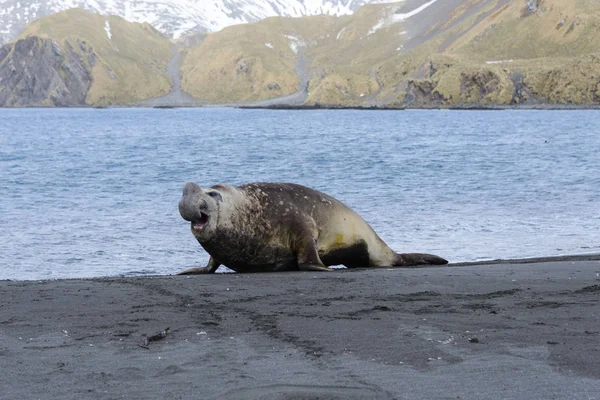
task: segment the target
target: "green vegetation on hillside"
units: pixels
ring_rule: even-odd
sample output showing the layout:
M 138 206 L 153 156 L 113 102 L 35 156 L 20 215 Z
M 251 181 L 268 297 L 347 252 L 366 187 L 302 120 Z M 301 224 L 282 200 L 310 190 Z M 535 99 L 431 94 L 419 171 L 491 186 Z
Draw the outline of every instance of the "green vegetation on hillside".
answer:
M 313 46 L 335 21 L 335 17 L 319 16 L 294 19 L 290 18 L 270 18 L 257 23 L 231 26 L 217 33 L 209 34 L 201 44 L 188 49 L 181 69 L 182 75 L 182 89 L 194 96 L 205 101 L 215 103 L 231 103 L 260 100 L 285 96 L 297 91 L 300 81 L 296 69 L 298 62 L 298 52 L 307 46 Z
M 397 16 L 409 12 L 404 2 L 365 6 L 349 17 L 273 18 L 253 24 L 234 26 L 208 36 L 205 42 L 189 50 L 182 70 L 185 90 L 210 102 L 226 103 L 265 99 L 289 94 L 296 90 L 298 79 L 295 69 L 298 58 L 290 46 L 297 46 L 308 59 L 308 104 L 438 107 L 465 105 L 540 103 L 588 104 L 598 102 L 597 88 L 600 66 L 595 62 L 600 51 L 600 3 L 588 0 L 518 0 L 457 0 L 435 3 L 414 17 L 403 20 Z
M 76 50 L 86 62 L 92 74 L 92 83 L 85 102 L 90 105 L 131 104 L 138 100 L 160 96 L 170 92 L 171 83 L 166 70 L 166 65 L 172 56 L 171 43 L 157 31 L 148 24 L 130 23 L 117 16 L 104 16 L 89 13 L 79 9 L 73 9 L 38 19 L 28 26 L 21 37 L 34 36 L 52 39 L 64 48 L 68 46 Z M 95 53 L 95 57 L 88 57 L 89 52 Z
M 59 44 L 68 65 L 79 65 L 73 54 L 80 56 L 86 71 L 80 73 L 90 83 L 85 103 L 91 105 L 130 104 L 169 93 L 172 84 L 166 66 L 173 56 L 173 46 L 177 46 L 184 56 L 181 67 L 181 89 L 195 97 L 201 103 L 223 104 L 252 102 L 279 98 L 301 91 L 307 104 L 340 106 L 439 107 L 532 104 L 598 104 L 600 100 L 600 2 L 592 0 L 445 0 L 432 3 L 415 15 L 412 8 L 428 3 L 424 0 L 420 3 L 406 2 L 366 5 L 350 16 L 337 17 L 270 18 L 256 23 L 232 26 L 215 33 L 194 35 L 171 42 L 147 24 L 134 24 L 113 16 L 105 17 L 75 9 L 39 19 L 30 24 L 21 38 L 33 36 L 50 39 Z M 64 84 L 69 69 L 56 60 L 59 66 L 46 72 L 46 76 L 61 75 Z M 49 43 L 40 43 L 36 48 L 51 58 Z M 58 104 L 50 99 L 44 104 Z

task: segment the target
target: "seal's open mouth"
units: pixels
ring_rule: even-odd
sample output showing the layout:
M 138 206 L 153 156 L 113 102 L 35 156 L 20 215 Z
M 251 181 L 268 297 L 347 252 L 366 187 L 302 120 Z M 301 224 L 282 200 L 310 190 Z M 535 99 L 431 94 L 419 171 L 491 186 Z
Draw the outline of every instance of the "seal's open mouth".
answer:
M 208 221 L 208 215 L 201 213 L 201 218 L 198 220 L 192 221 L 192 230 L 197 231 L 198 231 L 202 230 L 205 225 Z

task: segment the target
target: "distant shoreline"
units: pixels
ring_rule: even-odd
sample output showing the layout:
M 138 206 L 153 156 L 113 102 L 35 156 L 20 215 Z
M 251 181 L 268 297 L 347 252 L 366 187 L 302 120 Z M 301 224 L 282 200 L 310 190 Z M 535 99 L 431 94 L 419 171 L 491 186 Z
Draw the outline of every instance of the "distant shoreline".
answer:
M 113 109 L 123 108 L 142 109 L 146 108 L 163 109 L 194 108 L 230 108 L 254 110 L 260 109 L 265 110 L 296 110 L 300 111 L 321 110 L 345 110 L 376 111 L 435 110 L 470 111 L 493 111 L 516 110 L 564 111 L 600 110 L 600 104 L 573 105 L 561 104 L 504 105 L 462 105 L 447 107 L 401 107 L 379 106 L 364 106 L 324 105 L 320 104 L 294 105 L 288 105 L 284 104 L 263 106 L 236 104 L 199 104 L 195 105 L 157 105 L 153 106 L 143 105 L 118 105 L 96 106 L 85 105 L 65 107 L 32 106 L 22 107 L 0 107 L 0 109 Z
M 548 256 L 513 259 L 498 259 L 468 262 L 449 263 L 449 266 L 472 266 L 483 265 L 506 264 L 533 264 L 551 262 L 569 262 L 592 261 L 600 261 L 600 254 L 594 253 L 590 254 L 562 255 L 558 256 Z
M 468 105 L 445 107 L 399 107 L 377 106 L 353 106 L 331 105 L 324 105 L 317 104 L 313 105 L 303 105 L 299 106 L 289 105 L 257 106 L 246 106 L 242 105 L 236 106 L 225 106 L 243 109 L 260 109 L 283 110 L 364 110 L 368 111 L 373 110 L 383 110 L 397 111 L 410 110 L 447 110 L 470 111 L 492 111 L 515 110 L 600 110 L 600 104 L 596 105 L 512 105 L 505 106 L 503 105 Z

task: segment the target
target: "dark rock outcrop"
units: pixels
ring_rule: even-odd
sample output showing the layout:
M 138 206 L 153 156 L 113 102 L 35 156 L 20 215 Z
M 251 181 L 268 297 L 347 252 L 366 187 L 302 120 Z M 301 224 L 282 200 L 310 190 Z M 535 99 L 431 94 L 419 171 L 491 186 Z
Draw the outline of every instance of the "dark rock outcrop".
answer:
M 540 100 L 527 85 L 524 80 L 524 74 L 520 72 L 515 72 L 509 77 L 512 81 L 514 87 L 514 91 L 513 96 L 511 100 L 511 105 L 515 105 L 519 104 L 524 105 L 533 105 L 542 103 L 545 101 Z
M 527 16 L 531 15 L 537 12 L 537 11 L 540 6 L 542 0 L 526 0 L 526 5 L 522 13 L 524 17 Z
M 478 70 L 474 71 L 466 71 L 461 73 L 461 84 L 460 88 L 461 94 L 461 98 L 464 98 L 467 103 L 475 103 L 484 102 L 484 99 L 489 95 L 495 92 L 500 84 L 498 75 L 493 72 L 488 70 Z
M 91 83 L 91 64 L 95 58 L 92 47 L 79 45 L 78 52 L 71 44 L 67 42 L 64 50 L 53 40 L 36 37 L 28 37 L 6 45 L 0 48 L 0 106 L 8 107 L 29 106 L 72 106 L 85 105 L 86 96 Z
M 407 84 L 407 88 L 403 106 L 407 107 L 422 108 L 439 107 L 448 103 L 441 94 L 436 89 L 435 83 L 429 80 L 409 80 Z

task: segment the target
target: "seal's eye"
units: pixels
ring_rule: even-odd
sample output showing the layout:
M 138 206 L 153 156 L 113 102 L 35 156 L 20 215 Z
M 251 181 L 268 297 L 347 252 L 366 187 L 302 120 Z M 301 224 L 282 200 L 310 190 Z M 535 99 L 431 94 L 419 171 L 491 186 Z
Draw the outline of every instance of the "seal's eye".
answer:
M 211 191 L 212 192 L 207 192 L 208 195 L 218 201 L 222 201 L 222 199 L 221 195 L 217 192 Z

